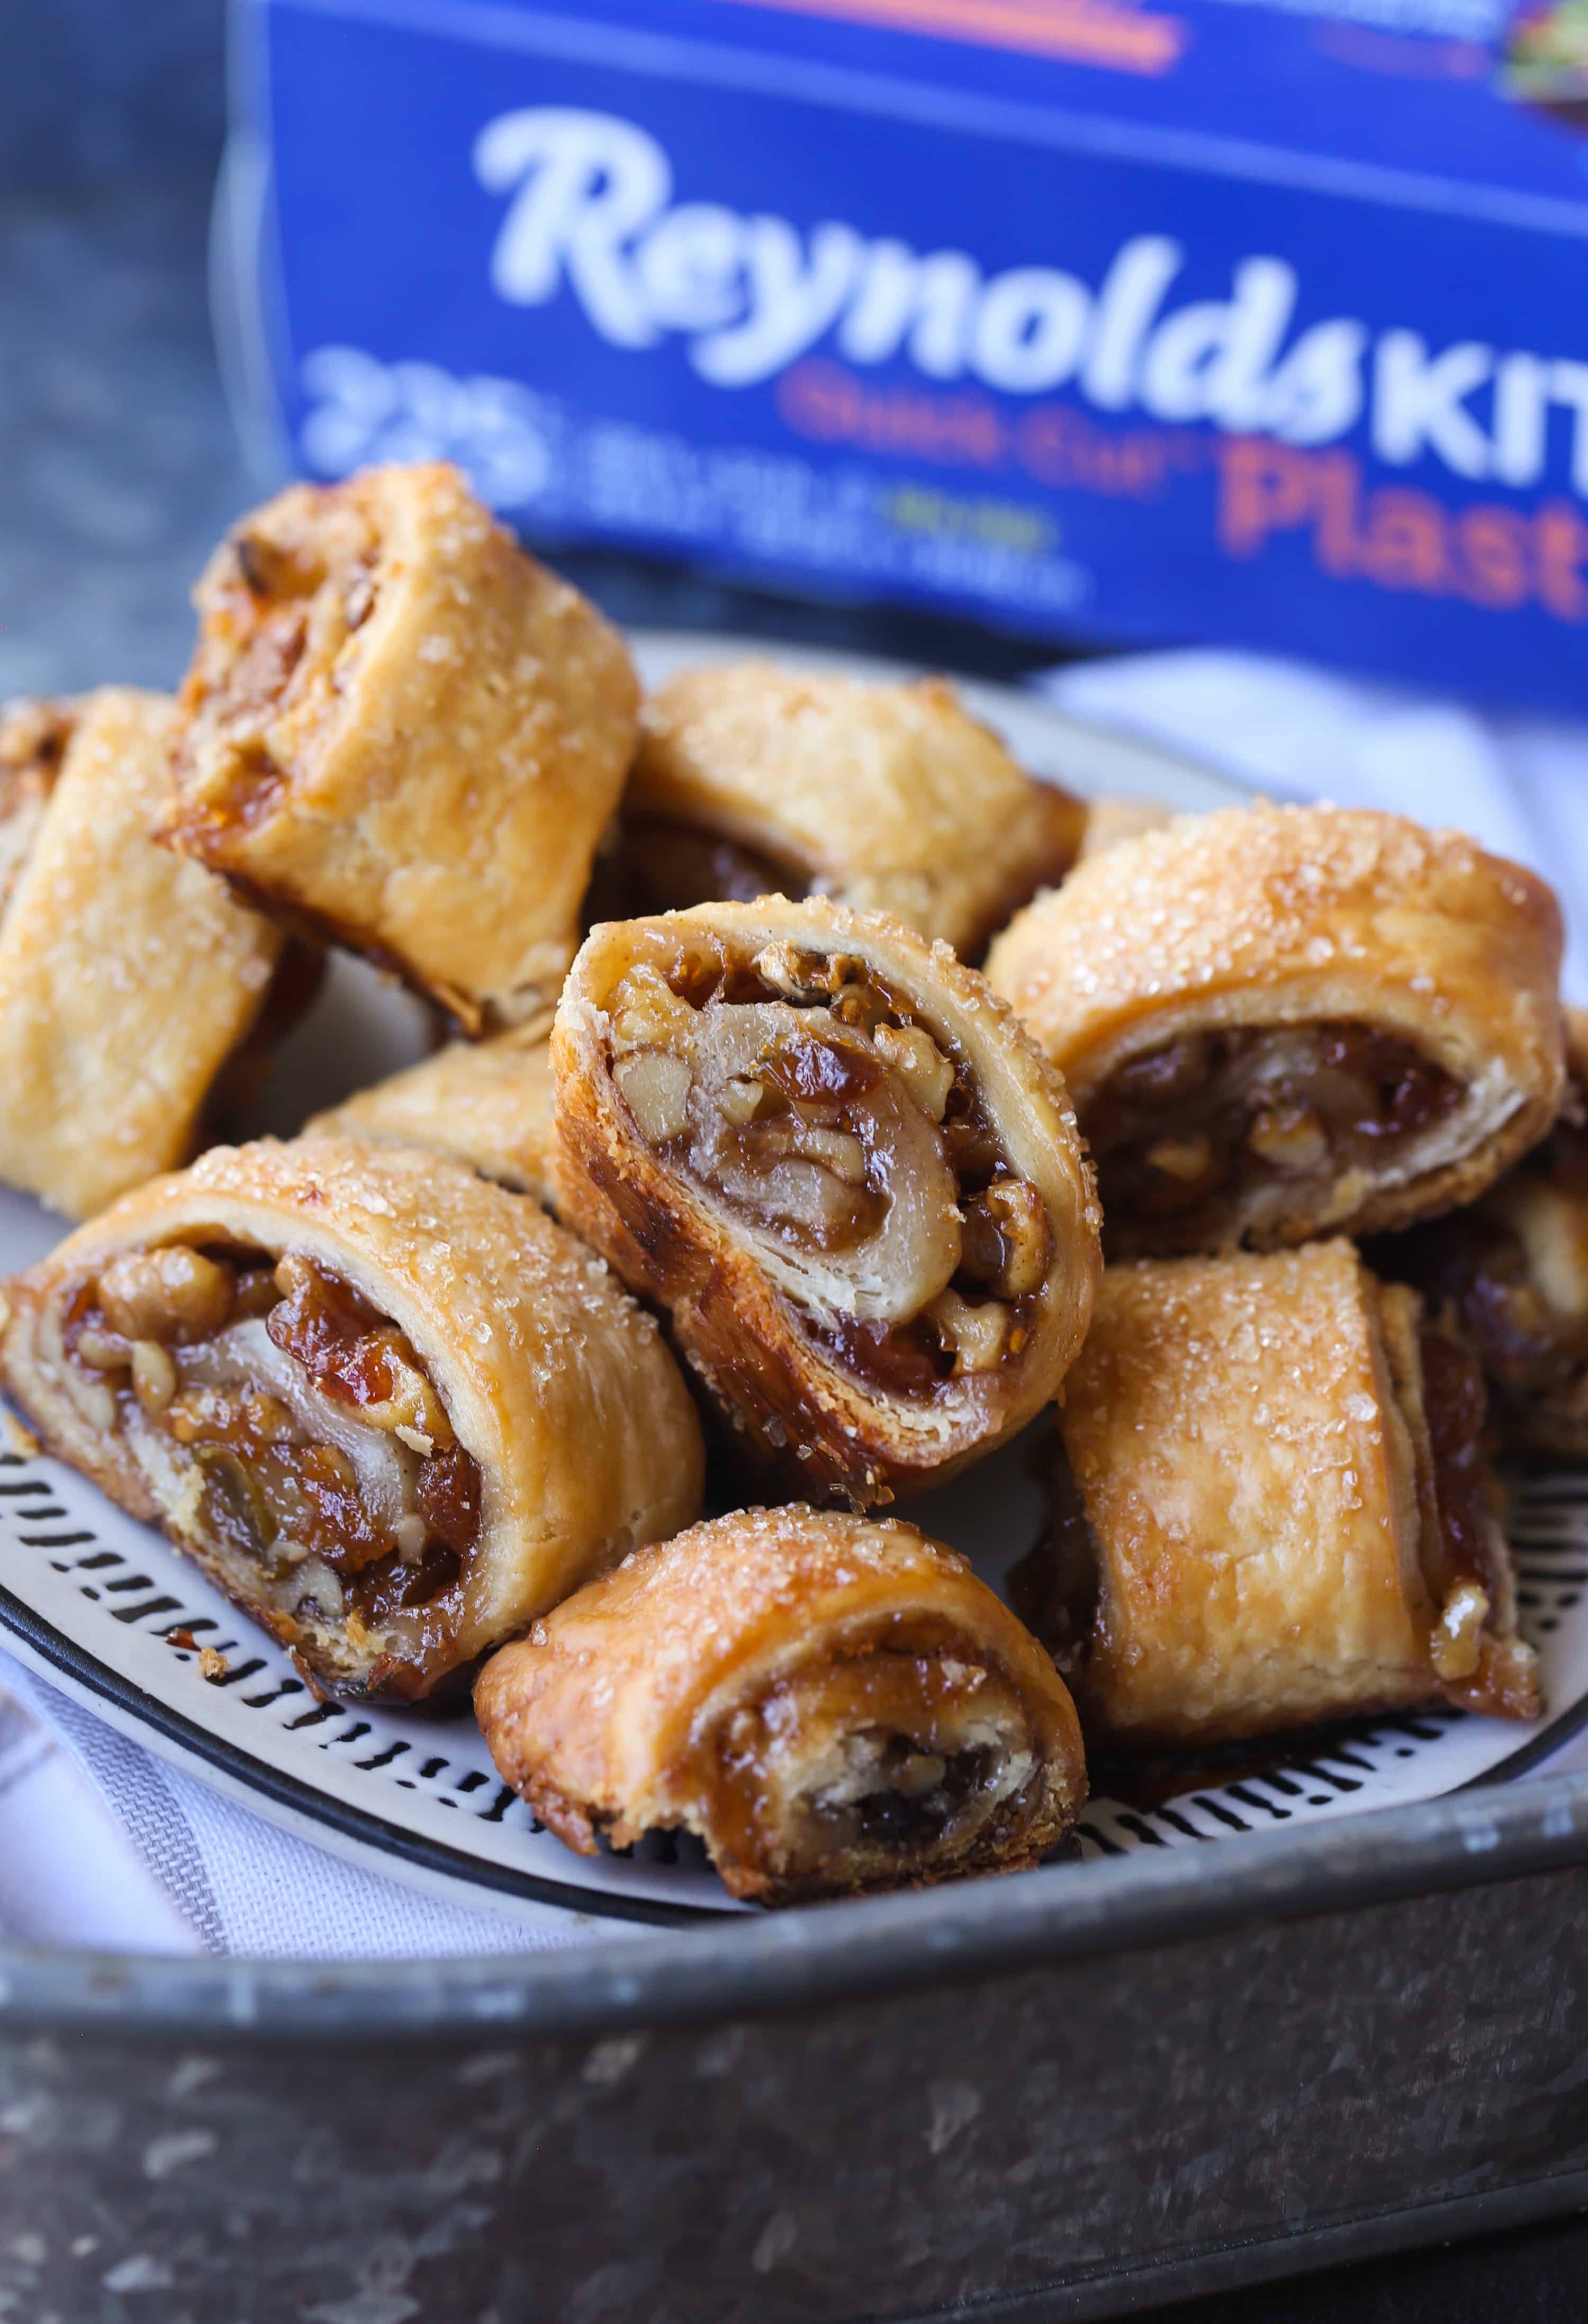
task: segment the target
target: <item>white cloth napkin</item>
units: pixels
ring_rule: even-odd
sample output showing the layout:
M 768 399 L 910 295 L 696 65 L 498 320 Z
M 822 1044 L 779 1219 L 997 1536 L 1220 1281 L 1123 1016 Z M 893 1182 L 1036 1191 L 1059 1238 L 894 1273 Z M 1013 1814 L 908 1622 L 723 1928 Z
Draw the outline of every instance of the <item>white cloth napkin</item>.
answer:
M 610 1925 L 577 1913 L 515 1904 L 512 1918 L 382 1877 L 281 1830 L 156 1757 L 6 1656 L 0 1665 L 0 1928 L 14 1938 L 139 1951 L 297 1959 L 452 1958 L 577 1944 L 610 1932 Z
M 1569 938 L 1564 981 L 1569 998 L 1588 994 L 1588 725 L 1481 715 L 1459 704 L 1352 680 L 1305 664 L 1233 652 L 1189 650 L 1074 665 L 1042 681 L 1042 691 L 1066 712 L 1179 750 L 1275 797 L 1392 807 L 1430 825 L 1460 827 L 1496 852 L 1528 864 L 1554 883 L 1565 908 Z
M 131 1742 L 6 1657 L 0 1657 L 0 1927 L 14 1936 L 145 1950 L 328 1959 L 495 1953 L 579 1943 L 606 1932 L 582 1914 L 515 1907 L 511 1919 L 390 1880 L 283 1832 Z M 1276 796 L 1399 807 L 1426 822 L 1454 825 L 1544 873 L 1560 890 L 1568 915 L 1567 991 L 1588 995 L 1588 727 L 1480 715 L 1458 705 L 1352 682 L 1297 663 L 1197 650 L 1074 666 L 1043 681 L 1043 690 L 1066 711 L 1184 751 Z M 1588 1763 L 1587 1736 L 1556 1757 L 1551 1767 Z

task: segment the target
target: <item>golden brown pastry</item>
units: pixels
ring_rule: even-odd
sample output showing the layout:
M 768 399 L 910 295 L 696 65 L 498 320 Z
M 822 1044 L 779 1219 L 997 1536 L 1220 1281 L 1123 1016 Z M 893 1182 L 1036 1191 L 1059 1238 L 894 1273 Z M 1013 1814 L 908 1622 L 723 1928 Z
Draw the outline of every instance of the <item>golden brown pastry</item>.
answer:
M 1376 811 L 1259 806 L 1184 818 L 1094 857 L 1020 917 L 994 946 L 986 972 L 1065 1074 L 1095 1163 L 1110 1258 L 1295 1243 L 1326 1230 L 1362 1232 L 1409 1223 L 1473 1198 L 1544 1132 L 1558 1107 L 1563 1067 L 1558 978 L 1563 937 L 1558 905 L 1541 881 L 1463 840 Z
M 750 1450 L 808 1499 L 882 1502 L 952 1474 L 1013 1433 L 1053 1396 L 1085 1334 L 1099 1265 L 1096 1204 L 1062 1082 L 974 973 L 882 915 L 855 915 L 824 900 L 766 899 L 596 927 L 570 973 L 554 1029 L 560 1213 L 609 1258 L 627 1283 L 669 1311 L 676 1337 Z
M 0 703 L 0 918 L 37 836 L 75 719 L 75 706 L 69 702 L 39 698 L 17 698 Z
M 1029 1867 L 1065 1835 L 1084 1805 L 1086 1775 L 1074 1708 L 1048 1656 L 963 1559 L 897 1520 L 866 1520 L 795 1507 L 726 1515 L 643 1552 L 581 1591 L 490 1661 L 475 1686 L 475 1712 L 500 1772 L 568 1847 L 593 1855 L 598 1833 L 621 1848 L 652 1829 L 686 1828 L 701 1837 L 731 1894 L 772 1904 Z
M 669 1535 L 698 1514 L 704 1461 L 697 1419 L 682 1379 L 656 1329 L 587 1250 L 530 1204 L 439 1156 L 328 1139 L 214 1148 L 189 1170 L 140 1187 L 6 1287 L 0 1377 L 53 1454 L 80 1469 L 134 1517 L 153 1520 L 236 1601 L 292 1649 L 304 1670 L 340 1694 L 420 1698 L 636 1545 Z
M 1106 1272 L 1091 1332 L 1057 1413 L 1052 1539 L 1016 1576 L 1016 1599 L 1074 1690 L 1090 1746 L 1132 1749 L 1220 1742 L 1436 1699 L 1500 1717 L 1528 1720 L 1540 1710 L 1533 1650 L 1517 1637 L 1513 1573 L 1481 1438 L 1485 1404 L 1473 1360 L 1426 1323 L 1416 1293 L 1370 1275 L 1350 1242 L 1339 1239 L 1282 1253 L 1127 1263 Z
M 555 1208 L 553 1137 L 554 1088 L 549 1050 L 549 1028 L 543 1021 L 527 1033 L 512 1033 L 476 1044 L 458 1041 L 309 1120 L 304 1135 L 334 1134 L 419 1147 L 452 1156 L 485 1176 Z
M 1432 1310 L 1446 1317 L 1470 1339 L 1482 1364 L 1500 1442 L 1510 1451 L 1588 1459 L 1588 1010 L 1566 1010 L 1568 1075 L 1562 1112 L 1546 1137 L 1471 1207 L 1373 1245 L 1370 1257 L 1380 1271 L 1417 1286 Z
M 222 1065 L 247 1038 L 266 1002 L 283 940 L 273 925 L 237 903 L 217 877 L 155 844 L 152 832 L 165 804 L 171 706 L 165 696 L 110 687 L 84 697 L 45 813 L 0 927 L 0 1180 L 28 1190 L 68 1215 L 83 1216 L 191 1151 L 200 1110 Z
M 215 555 L 196 592 L 201 634 L 180 698 L 171 843 L 224 874 L 249 899 L 392 967 L 453 1012 L 468 1031 L 524 1020 L 552 1001 L 577 942 L 579 908 L 598 837 L 616 807 L 635 742 L 638 687 L 621 639 L 579 594 L 522 553 L 448 466 L 377 468 L 333 487 L 296 484 L 242 521 Z
M 1074 862 L 1087 811 L 1077 798 L 1025 775 L 990 730 L 967 714 L 946 679 L 868 684 L 754 660 L 691 670 L 673 678 L 644 704 L 640 751 L 624 799 L 622 859 L 605 876 L 614 902 L 603 917 L 638 915 L 716 899 L 752 900 L 762 893 L 826 894 L 857 909 L 887 911 L 928 939 L 941 938 L 973 961 L 1013 910 Z

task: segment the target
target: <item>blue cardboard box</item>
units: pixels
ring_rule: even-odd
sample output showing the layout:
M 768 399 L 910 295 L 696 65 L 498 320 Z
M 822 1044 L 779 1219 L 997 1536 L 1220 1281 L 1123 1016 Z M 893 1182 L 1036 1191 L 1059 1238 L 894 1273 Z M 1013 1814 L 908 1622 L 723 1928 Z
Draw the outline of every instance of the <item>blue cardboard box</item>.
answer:
M 384 458 L 447 454 L 536 542 L 616 543 L 820 593 L 945 607 L 1035 638 L 1246 642 L 1518 705 L 1588 708 L 1588 0 L 243 0 L 233 242 L 254 322 L 256 410 L 269 402 L 298 467 L 324 478 Z

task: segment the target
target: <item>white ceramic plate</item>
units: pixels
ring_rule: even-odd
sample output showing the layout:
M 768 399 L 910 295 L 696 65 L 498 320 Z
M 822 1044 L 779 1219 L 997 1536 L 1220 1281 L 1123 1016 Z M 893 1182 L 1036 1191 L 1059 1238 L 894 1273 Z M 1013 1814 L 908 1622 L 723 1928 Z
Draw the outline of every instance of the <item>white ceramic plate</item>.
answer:
M 432 1888 L 447 1885 L 510 1911 L 557 1903 L 603 1914 L 658 1921 L 734 1909 L 695 1843 L 660 1836 L 629 1855 L 580 1858 L 563 1848 L 499 1782 L 472 1718 L 317 1704 L 277 1644 L 240 1614 L 154 1531 L 126 1517 L 75 1473 L 21 1448 L 0 1449 L 0 1617 L 19 1655 L 120 1728 L 210 1784 L 318 1842 Z M 1083 1857 L 1195 1840 L 1406 1803 L 1538 1764 L 1588 1715 L 1588 1472 L 1533 1476 L 1515 1490 L 1511 1531 L 1520 1566 L 1523 1627 L 1540 1652 L 1549 1716 L 1532 1729 L 1445 1711 L 1372 1721 L 1311 1738 L 1148 1803 L 1097 1797 L 1078 1837 Z M 351 961 L 338 958 L 315 1010 L 284 1049 L 253 1128 L 290 1133 L 307 1115 L 423 1054 L 426 1020 L 415 1003 Z M 1224 780 L 1153 749 L 1076 724 L 1028 695 L 968 684 L 964 693 L 1028 766 L 1090 794 L 1158 798 L 1184 807 L 1212 807 L 1240 795 Z M 909 1507 L 911 1519 L 965 1552 L 995 1587 L 1038 1537 L 1044 1515 L 1034 1431 L 966 1477 Z M 29 1200 L 0 1191 L 0 1275 L 27 1265 L 58 1240 L 61 1224 Z M 653 635 L 638 646 L 646 678 L 746 650 L 738 641 Z M 878 664 L 801 650 L 787 660 L 879 674 Z M 201 1647 L 217 1650 L 226 1667 L 204 1675 Z

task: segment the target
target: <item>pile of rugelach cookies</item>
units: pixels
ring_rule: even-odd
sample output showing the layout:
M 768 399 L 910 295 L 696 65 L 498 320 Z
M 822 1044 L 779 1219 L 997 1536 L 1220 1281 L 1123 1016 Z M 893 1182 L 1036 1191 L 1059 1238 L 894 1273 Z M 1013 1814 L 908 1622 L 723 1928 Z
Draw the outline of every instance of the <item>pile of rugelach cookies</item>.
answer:
M 586 1852 L 665 1828 L 697 1833 L 733 1894 L 773 1904 L 1033 1864 L 1065 1839 L 1086 1795 L 1085 1753 L 1159 1755 L 1434 1701 L 1523 1720 L 1542 1708 L 1499 1514 L 1493 1451 L 1588 1452 L 1588 1042 L 1567 1043 L 1556 901 L 1529 872 L 1387 813 L 1255 805 L 1189 818 L 1083 804 L 1027 776 L 943 681 L 868 685 L 750 661 L 692 670 L 644 700 L 622 639 L 581 596 L 525 554 L 445 466 L 293 487 L 237 524 L 198 585 L 198 645 L 175 700 L 118 689 L 8 707 L 0 732 L 0 1177 L 86 1222 L 3 1292 L 0 1379 L 48 1449 L 166 1534 L 336 1697 L 420 1702 L 466 1689 L 502 1773 L 565 1843 Z M 209 1142 L 311 995 L 326 946 L 358 952 L 435 1004 L 435 1053 L 280 1141 Z M 1052 1522 L 1007 1603 L 891 1509 L 1035 1425 L 1048 1444 Z

